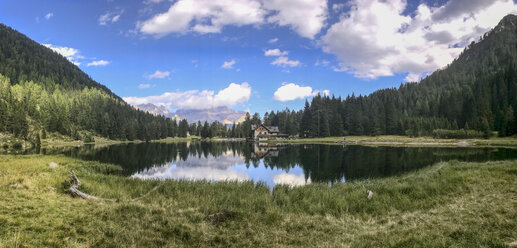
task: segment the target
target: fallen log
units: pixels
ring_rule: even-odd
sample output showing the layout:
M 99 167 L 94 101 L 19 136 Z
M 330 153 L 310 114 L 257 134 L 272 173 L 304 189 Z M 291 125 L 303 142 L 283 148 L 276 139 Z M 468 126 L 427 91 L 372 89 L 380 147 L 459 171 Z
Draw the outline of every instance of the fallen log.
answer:
M 79 197 L 84 199 L 95 200 L 105 200 L 94 196 L 92 196 L 90 195 L 80 191 L 78 188 L 81 184 L 74 171 L 71 171 L 70 180 L 70 186 L 69 191 L 72 196 Z
M 114 199 L 109 199 L 96 197 L 85 193 L 79 190 L 78 188 L 81 184 L 80 180 L 77 177 L 74 171 L 71 171 L 70 178 L 70 186 L 68 190 L 69 194 L 75 197 L 79 197 L 85 199 L 94 200 L 115 201 L 117 201 Z M 129 200 L 132 201 L 137 201 L 146 197 L 151 193 L 155 191 L 160 187 L 163 185 L 158 185 L 145 194 L 139 197 Z

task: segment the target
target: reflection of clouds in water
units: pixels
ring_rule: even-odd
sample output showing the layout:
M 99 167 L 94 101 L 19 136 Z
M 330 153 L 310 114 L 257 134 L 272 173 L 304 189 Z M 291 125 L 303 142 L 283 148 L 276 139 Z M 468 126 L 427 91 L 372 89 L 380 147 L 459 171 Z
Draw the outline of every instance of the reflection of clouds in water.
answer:
M 197 180 L 220 181 L 244 181 L 249 180 L 249 176 L 246 173 L 229 170 L 223 169 L 225 170 L 204 167 L 186 168 L 182 168 L 163 166 L 165 167 L 159 167 L 151 168 L 143 172 L 138 173 L 132 176 L 133 178 L 148 179 L 180 179 Z
M 190 156 L 187 161 L 179 160 L 175 163 L 177 167 L 185 168 L 200 167 L 204 167 L 222 169 L 226 169 L 232 166 L 245 163 L 244 158 L 231 154 L 226 153 L 226 154 L 216 157 L 212 155 L 207 156 L 207 158 L 203 157 L 200 158 L 195 156 Z
M 284 173 L 283 174 L 279 174 L 274 176 L 273 181 L 276 185 L 284 184 L 293 187 L 306 185 L 311 183 L 311 181 L 309 177 L 306 182 L 304 175 L 296 175 Z

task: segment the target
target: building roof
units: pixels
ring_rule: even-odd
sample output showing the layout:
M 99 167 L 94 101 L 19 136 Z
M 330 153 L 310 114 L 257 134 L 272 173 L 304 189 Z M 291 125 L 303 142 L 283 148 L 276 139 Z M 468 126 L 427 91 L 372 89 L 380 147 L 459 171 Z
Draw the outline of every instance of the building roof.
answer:
M 262 126 L 268 130 L 269 132 L 274 133 L 278 133 L 279 131 L 279 130 L 278 126 L 266 126 L 261 124 L 259 125 L 252 125 L 251 128 L 253 131 L 257 129 L 258 127 Z

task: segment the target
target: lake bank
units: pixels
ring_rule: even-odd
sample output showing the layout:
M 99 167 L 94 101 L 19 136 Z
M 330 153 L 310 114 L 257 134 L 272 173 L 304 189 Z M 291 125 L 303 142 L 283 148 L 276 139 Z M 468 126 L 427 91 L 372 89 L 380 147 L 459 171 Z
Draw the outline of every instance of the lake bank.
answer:
M 517 161 L 509 161 L 478 163 L 446 162 L 398 176 L 355 183 L 339 183 L 329 187 L 325 184 L 313 184 L 301 187 L 276 186 L 273 191 L 261 184 L 223 182 L 215 183 L 180 181 L 141 180 L 112 175 L 121 171 L 119 166 L 85 161 L 59 156 L 30 155 L 26 156 L 0 156 L 0 205 L 4 206 L 0 211 L 0 246 L 23 245 L 29 247 L 54 246 L 103 246 L 108 245 L 150 247 L 173 246 L 299 246 L 314 247 L 321 246 L 398 247 L 410 244 L 423 247 L 436 246 L 505 246 L 517 240 L 517 192 L 514 187 L 517 182 Z M 65 192 L 70 170 L 74 170 L 83 184 L 80 189 L 88 194 L 116 201 L 90 201 L 71 197 Z M 373 190 L 373 198 L 367 199 L 366 190 Z M 50 161 L 59 164 L 56 168 L 49 168 Z
M 382 135 L 380 136 L 354 136 L 336 137 L 314 138 L 303 138 L 292 140 L 280 140 L 264 141 L 268 143 L 306 144 L 327 144 L 350 145 L 361 145 L 384 146 L 446 146 L 455 147 L 478 146 L 497 146 L 506 147 L 504 146 L 512 147 L 517 146 L 517 137 L 505 137 L 503 138 L 495 137 L 488 139 L 437 139 L 430 137 L 414 137 L 390 135 Z

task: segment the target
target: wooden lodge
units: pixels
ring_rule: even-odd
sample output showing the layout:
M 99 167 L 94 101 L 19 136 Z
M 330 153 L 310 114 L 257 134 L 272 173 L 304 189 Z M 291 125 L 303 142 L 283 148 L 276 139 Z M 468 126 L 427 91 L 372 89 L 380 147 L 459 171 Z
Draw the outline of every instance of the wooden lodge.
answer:
M 272 140 L 287 139 L 289 135 L 285 134 L 281 134 L 277 126 L 266 126 L 261 124 L 259 125 L 253 125 L 251 126 L 252 132 L 252 139 L 256 141 Z

